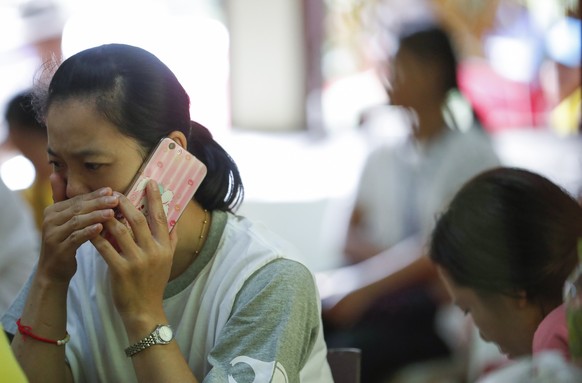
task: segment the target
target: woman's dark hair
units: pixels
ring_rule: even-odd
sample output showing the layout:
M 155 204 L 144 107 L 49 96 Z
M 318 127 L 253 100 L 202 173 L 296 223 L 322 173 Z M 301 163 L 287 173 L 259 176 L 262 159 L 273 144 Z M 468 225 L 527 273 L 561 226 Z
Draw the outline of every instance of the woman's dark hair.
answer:
M 241 178 L 236 164 L 228 154 L 213 138 L 208 129 L 198 123 L 191 121 L 189 110 L 190 98 L 172 71 L 154 55 L 143 49 L 125 44 L 108 44 L 82 51 L 65 60 L 54 73 L 47 90 L 39 92 L 40 96 L 40 114 L 46 117 L 46 112 L 53 103 L 78 98 L 94 101 L 97 111 L 116 126 L 124 134 L 135 139 L 144 150 L 144 158 L 161 139 L 174 131 L 181 131 L 188 138 L 188 150 L 207 166 L 207 175 L 196 193 L 195 198 L 203 207 L 209 210 L 233 211 L 242 202 L 244 191 Z
M 499 293 L 515 297 L 519 291 L 525 291 L 527 299 L 534 302 L 556 306 L 561 303 L 563 285 L 568 275 L 575 267 L 577 260 L 577 242 L 582 236 L 582 207 L 566 192 L 546 178 L 526 170 L 501 167 L 484 172 L 467 182 L 456 195 L 443 215 L 439 218 L 433 231 L 429 252 L 430 258 L 447 272 L 456 284 L 484 293 Z
M 399 36 L 399 49 L 407 52 L 416 56 L 422 61 L 430 63 L 431 66 L 435 66 L 442 82 L 442 90 L 444 94 L 453 89 L 458 89 L 457 78 L 457 71 L 458 63 L 453 45 L 446 31 L 436 25 L 428 24 L 430 25 L 411 23 L 402 27 Z

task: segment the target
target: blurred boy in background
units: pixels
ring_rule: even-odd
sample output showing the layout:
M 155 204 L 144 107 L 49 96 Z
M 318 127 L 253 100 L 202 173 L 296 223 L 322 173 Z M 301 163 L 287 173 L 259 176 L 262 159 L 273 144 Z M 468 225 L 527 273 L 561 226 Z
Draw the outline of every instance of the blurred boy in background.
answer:
M 35 178 L 33 184 L 28 188 L 23 191 L 23 197 L 28 202 L 32 209 L 36 224 L 39 229 L 42 224 L 44 209 L 52 203 L 52 193 L 49 180 L 52 169 L 48 162 L 47 151 L 47 137 L 46 126 L 37 120 L 36 115 L 32 107 L 32 91 L 25 91 L 14 96 L 8 103 L 5 114 L 5 118 L 8 127 L 9 139 L 16 149 L 33 164 L 35 172 Z

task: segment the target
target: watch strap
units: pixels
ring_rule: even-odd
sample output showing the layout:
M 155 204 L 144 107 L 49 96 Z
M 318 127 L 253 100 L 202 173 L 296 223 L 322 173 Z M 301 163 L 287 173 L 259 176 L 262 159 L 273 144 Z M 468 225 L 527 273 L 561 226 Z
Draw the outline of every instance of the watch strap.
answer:
M 159 324 L 150 334 L 141 340 L 130 346 L 125 349 L 125 353 L 127 357 L 131 357 L 144 350 L 154 345 L 163 345 L 167 344 L 171 341 L 165 341 L 160 338 L 158 334 L 158 330 L 162 327 L 165 326 L 169 327 L 169 325 L 163 325 Z

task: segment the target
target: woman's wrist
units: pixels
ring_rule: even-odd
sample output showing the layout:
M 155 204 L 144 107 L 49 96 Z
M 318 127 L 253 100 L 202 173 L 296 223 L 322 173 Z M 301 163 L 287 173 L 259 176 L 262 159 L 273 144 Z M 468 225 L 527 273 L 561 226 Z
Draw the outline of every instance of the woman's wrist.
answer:
M 46 273 L 39 269 L 36 273 L 32 284 L 44 291 L 56 292 L 60 292 L 66 294 L 67 293 L 71 278 L 67 279 L 58 279 L 50 276 L 46 274 Z
M 66 343 L 66 309 L 68 285 L 59 282 L 55 283 L 52 279 L 45 277 L 41 272 L 37 271 L 31 285 L 21 318 L 17 320 L 18 332 L 24 338 L 33 338 L 45 343 Z
M 65 336 L 61 339 L 52 339 L 46 338 L 35 333 L 33 327 L 22 324 L 20 317 L 16 322 L 18 329 L 18 331 L 24 338 L 29 337 L 33 339 L 44 343 L 53 344 L 58 346 L 62 346 L 69 342 L 70 338 L 69 334 L 65 331 Z
M 141 339 L 152 331 L 155 326 L 159 324 L 167 324 L 168 322 L 167 318 L 162 309 L 159 313 L 156 309 L 156 312 L 153 311 L 142 314 L 130 314 L 122 315 L 122 317 L 130 343 L 133 343 Z

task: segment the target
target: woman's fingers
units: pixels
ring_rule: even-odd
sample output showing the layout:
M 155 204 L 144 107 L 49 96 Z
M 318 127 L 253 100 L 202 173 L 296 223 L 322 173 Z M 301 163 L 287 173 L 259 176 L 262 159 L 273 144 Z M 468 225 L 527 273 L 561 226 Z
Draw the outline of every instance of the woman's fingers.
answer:
M 105 229 L 108 235 L 108 239 L 116 253 L 120 253 L 127 257 L 131 257 L 135 253 L 136 245 L 134 238 L 134 230 L 129 226 L 131 225 L 130 220 L 134 222 L 140 221 L 139 225 L 145 225 L 147 226 L 145 217 L 133 207 L 126 197 L 119 195 L 119 210 L 124 217 L 121 221 L 116 219 L 105 223 Z M 139 215 L 132 219 L 131 216 L 133 215 L 132 208 Z
M 115 237 L 109 238 L 105 238 L 99 235 L 92 238 L 91 241 L 94 246 L 104 259 L 109 266 L 114 269 L 118 268 L 119 263 L 122 259 L 119 254 L 121 250 L 119 246 Z M 116 225 L 120 225 L 125 227 L 125 225 L 117 220 L 110 220 L 103 225 L 105 230 L 110 234 L 114 232 L 118 235 L 120 235 L 118 231 L 115 227 Z
M 159 189 L 155 181 L 150 180 L 146 186 L 147 210 L 147 218 L 142 213 L 132 206 L 128 199 L 124 197 L 120 197 L 120 211 L 126 219 L 134 236 L 135 242 L 142 246 L 146 246 L 153 238 L 157 243 L 164 244 L 169 243 L 167 220 L 164 210 Z
M 162 198 L 158 185 L 156 181 L 150 180 L 147 185 L 146 189 L 149 213 L 148 220 L 149 227 L 151 231 L 151 235 L 159 241 L 165 241 L 168 237 L 168 228 L 167 217 L 163 207 Z
M 109 238 L 95 237 L 91 241 L 108 265 L 111 277 L 111 283 L 115 305 L 122 316 L 131 315 L 149 310 L 143 306 L 162 299 L 164 289 L 168 281 L 171 271 L 173 254 L 177 243 L 177 233 L 168 234 L 167 221 L 158 187 L 155 182 L 151 182 L 146 186 L 147 210 L 147 217 L 139 210 L 123 195 L 118 195 L 119 200 L 118 209 L 124 220 L 112 219 L 104 223 L 104 228 Z
M 118 198 L 113 196 L 111 188 L 105 187 L 92 192 L 70 198 L 66 198 L 66 183 L 59 175 L 55 174 L 50 177 L 55 203 L 45 209 L 42 233 L 42 245 L 39 263 L 39 271 L 56 280 L 69 280 L 76 271 L 76 262 L 75 255 L 76 251 L 82 244 L 99 236 L 105 222 L 114 220 L 114 209 L 118 204 Z
M 172 257 L 177 241 L 177 234 L 168 234 L 168 226 L 158 186 L 155 181 L 150 181 L 146 187 L 147 209 L 147 217 L 139 210 L 123 195 L 115 193 L 119 200 L 118 208 L 124 219 L 120 221 L 114 219 L 103 224 L 112 248 L 104 246 L 104 251 L 115 250 L 115 254 L 120 254 L 127 260 L 151 256 L 158 257 L 162 254 Z
M 60 226 L 70 222 L 71 229 L 77 229 L 88 225 L 94 223 L 102 222 L 110 217 L 110 210 L 115 208 L 118 204 L 118 198 L 113 195 L 108 195 L 112 192 L 110 188 L 103 188 L 91 193 L 77 196 L 73 198 L 57 203 L 47 208 L 45 218 L 50 218 L 52 224 Z
M 98 235 L 103 230 L 103 223 L 114 218 L 114 209 L 118 203 L 117 197 L 110 195 L 112 192 L 110 188 L 103 188 L 91 193 L 60 201 L 48 207 L 45 211 L 43 225 L 43 251 L 56 257 L 73 252 L 83 243 Z M 58 188 L 59 178 L 53 176 L 54 187 Z M 61 198 L 57 196 L 55 199 Z
M 96 223 L 71 232 L 69 236 L 62 242 L 64 246 L 73 248 L 75 249 L 82 245 L 85 242 L 99 235 L 103 228 L 103 224 L 100 223 Z
M 60 242 L 67 241 L 74 245 L 83 243 L 85 241 L 100 233 L 103 227 L 103 223 L 114 218 L 114 212 L 113 207 L 118 203 L 114 196 L 106 196 L 96 200 L 86 201 L 78 200 L 68 208 L 60 212 L 47 210 L 43 224 L 43 229 L 45 241 Z M 66 201 L 59 204 L 68 202 Z

